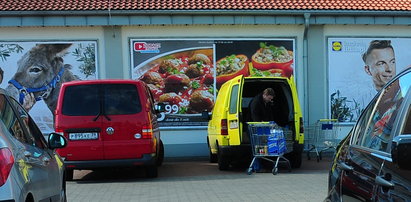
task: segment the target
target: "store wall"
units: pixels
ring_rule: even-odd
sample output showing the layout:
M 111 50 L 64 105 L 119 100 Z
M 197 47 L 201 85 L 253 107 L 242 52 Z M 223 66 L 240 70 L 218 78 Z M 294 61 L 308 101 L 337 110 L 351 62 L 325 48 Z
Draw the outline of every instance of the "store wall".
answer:
M 72 27 L 0 27 L 0 41 L 6 42 L 11 41 L 71 41 L 86 40 L 97 41 L 97 79 L 114 78 L 131 79 L 131 60 L 130 39 L 166 39 L 211 38 L 215 39 L 244 38 L 295 38 L 295 75 L 300 102 L 304 114 L 305 124 L 310 125 L 322 118 L 330 117 L 329 90 L 329 74 L 327 46 L 327 38 L 332 37 L 362 37 L 371 38 L 376 37 L 405 38 L 411 36 L 411 29 L 407 26 L 381 25 L 310 25 L 308 31 L 308 41 L 307 70 L 304 70 L 303 57 L 303 39 L 304 25 L 181 25 L 161 26 L 152 25 L 148 26 L 142 26 Z M 182 156 L 195 156 L 208 155 L 206 140 L 206 127 L 200 127 L 193 130 L 186 128 L 162 128 L 162 134 L 167 157 Z M 344 136 L 353 123 L 346 123 L 339 137 Z
M 178 26 L 154 26 L 124 27 L 122 30 L 123 39 L 187 39 L 193 38 L 208 39 L 231 39 L 254 38 L 291 38 L 295 39 L 295 76 L 301 102 L 302 104 L 304 87 L 302 57 L 302 45 L 303 25 L 291 25 L 287 26 L 283 25 L 272 26 L 264 25 L 194 25 L 186 26 L 180 25 Z M 161 133 L 165 146 L 165 151 L 166 157 L 193 156 L 208 156 L 207 137 L 207 127 L 203 126 L 196 127 L 170 127 L 162 128 Z M 123 64 L 130 64 L 131 54 L 123 54 Z M 131 77 L 130 65 L 128 69 L 123 69 L 127 79 Z M 123 40 L 123 47 L 130 47 L 129 40 Z M 304 107 L 303 103 L 301 106 Z

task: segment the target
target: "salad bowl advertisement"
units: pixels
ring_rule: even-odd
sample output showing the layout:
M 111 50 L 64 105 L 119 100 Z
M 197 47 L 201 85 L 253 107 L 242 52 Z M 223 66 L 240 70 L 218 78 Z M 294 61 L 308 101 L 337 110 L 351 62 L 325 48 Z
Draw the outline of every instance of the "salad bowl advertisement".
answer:
M 149 88 L 156 103 L 165 103 L 165 110 L 158 119 L 161 126 L 206 126 L 208 121 L 201 117 L 202 112 L 211 112 L 215 103 L 215 99 L 222 84 L 238 75 L 263 77 L 270 76 L 279 76 L 288 77 L 293 74 L 294 53 L 294 40 L 255 39 L 237 40 L 194 39 L 190 40 L 144 40 L 132 39 L 130 43 L 131 47 L 131 73 L 132 79 L 144 81 Z

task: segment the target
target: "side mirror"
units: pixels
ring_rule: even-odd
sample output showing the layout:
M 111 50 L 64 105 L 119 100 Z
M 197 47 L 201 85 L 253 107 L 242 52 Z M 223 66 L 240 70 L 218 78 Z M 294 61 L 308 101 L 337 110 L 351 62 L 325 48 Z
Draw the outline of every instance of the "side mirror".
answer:
M 212 118 L 211 117 L 208 111 L 203 111 L 201 117 L 206 120 L 208 121 Z
M 59 148 L 63 148 L 63 147 L 67 146 L 67 140 L 64 136 L 57 133 L 50 133 L 48 137 L 48 148 L 53 149 Z
M 392 159 L 394 164 L 395 164 L 401 169 L 411 170 L 411 161 L 409 160 L 411 157 L 411 135 L 401 135 L 396 137 L 395 137 L 392 142 L 391 153 Z

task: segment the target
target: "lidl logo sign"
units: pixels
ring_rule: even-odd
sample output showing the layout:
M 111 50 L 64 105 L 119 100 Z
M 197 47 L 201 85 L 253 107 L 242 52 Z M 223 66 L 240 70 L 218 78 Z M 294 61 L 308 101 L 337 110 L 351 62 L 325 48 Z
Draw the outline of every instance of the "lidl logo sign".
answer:
M 134 51 L 142 53 L 158 53 L 160 52 L 161 44 L 159 43 L 153 43 L 139 42 L 135 42 L 134 45 Z
M 335 51 L 341 51 L 342 49 L 342 43 L 339 41 L 333 41 L 332 44 L 332 50 Z

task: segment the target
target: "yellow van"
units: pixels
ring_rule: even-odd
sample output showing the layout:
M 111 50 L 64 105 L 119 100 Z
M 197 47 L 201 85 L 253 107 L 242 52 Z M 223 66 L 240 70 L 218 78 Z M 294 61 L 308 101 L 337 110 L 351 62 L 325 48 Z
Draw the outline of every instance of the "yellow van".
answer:
M 218 166 L 220 170 L 227 170 L 232 164 L 238 160 L 244 159 L 252 155 L 249 136 L 246 122 L 250 122 L 249 104 L 254 97 L 266 88 L 272 88 L 276 91 L 276 96 L 283 111 L 281 119 L 283 123 L 281 126 L 290 130 L 290 135 L 286 136 L 287 146 L 287 150 L 285 156 L 290 160 L 292 167 L 299 168 L 301 164 L 304 140 L 302 114 L 298 100 L 297 92 L 293 77 L 246 77 L 240 75 L 224 83 L 220 89 L 208 125 L 208 135 L 207 140 L 210 152 L 210 162 L 218 162 Z

